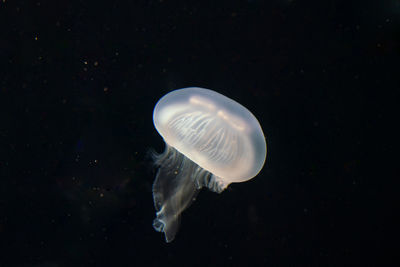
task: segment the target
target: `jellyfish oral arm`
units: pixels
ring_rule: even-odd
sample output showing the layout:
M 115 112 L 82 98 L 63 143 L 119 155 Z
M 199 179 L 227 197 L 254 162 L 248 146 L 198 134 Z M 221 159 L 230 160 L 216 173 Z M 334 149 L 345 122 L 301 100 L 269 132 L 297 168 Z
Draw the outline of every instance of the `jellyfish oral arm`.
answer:
M 181 213 L 190 206 L 195 199 L 202 187 L 206 187 L 212 191 L 220 193 L 228 186 L 223 180 L 207 171 L 203 169 L 171 146 L 167 145 L 165 151 L 159 155 L 155 154 L 153 157 L 158 170 L 155 181 L 153 185 L 153 198 L 156 211 L 156 217 L 153 222 L 154 229 L 165 234 L 166 242 L 170 242 L 174 239 L 179 227 Z
M 191 175 L 194 165 L 181 154 L 171 147 L 167 145 L 166 150 L 161 155 L 154 155 L 155 163 L 159 168 L 157 174 L 153 187 L 153 198 L 156 211 L 156 217 L 153 222 L 154 229 L 165 234 L 166 242 L 170 242 L 174 239 L 179 227 L 181 213 L 193 202 L 199 191 L 199 189 L 194 180 L 191 179 Z

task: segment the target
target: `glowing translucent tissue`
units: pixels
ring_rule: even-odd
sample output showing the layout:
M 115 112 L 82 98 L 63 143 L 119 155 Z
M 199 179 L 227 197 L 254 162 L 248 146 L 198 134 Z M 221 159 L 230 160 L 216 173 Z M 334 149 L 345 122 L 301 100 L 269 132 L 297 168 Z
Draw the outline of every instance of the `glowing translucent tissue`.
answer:
M 164 232 L 167 243 L 171 242 L 177 233 L 181 213 L 192 203 L 202 186 L 220 194 L 230 183 L 247 181 L 257 175 L 262 168 L 266 158 L 266 144 L 264 135 L 259 123 L 252 113 L 240 104 L 212 90 L 192 87 L 176 90 L 169 93 L 160 99 L 154 108 L 153 119 L 155 127 L 166 143 L 165 151 L 161 155 L 155 154 L 153 158 L 158 170 L 153 186 L 153 196 L 156 213 L 153 226 L 157 231 Z

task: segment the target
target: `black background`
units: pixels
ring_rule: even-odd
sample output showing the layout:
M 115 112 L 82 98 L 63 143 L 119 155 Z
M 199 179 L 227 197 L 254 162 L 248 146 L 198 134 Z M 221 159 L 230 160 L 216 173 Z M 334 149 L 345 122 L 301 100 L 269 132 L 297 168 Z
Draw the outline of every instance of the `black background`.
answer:
M 394 114 L 399 83 L 400 26 L 400 4 L 399 0 L 377 1 L 347 1 L 343 0 L 307 1 L 292 0 L 208 1 L 131 0 L 89 1 L 22 1 L 0 0 L 0 13 L 0 266 L 358 266 L 393 266 L 388 250 L 393 233 L 390 227 L 394 212 L 395 187 L 390 186 L 393 163 L 385 159 L 392 146 L 388 140 L 395 136 L 389 128 L 398 121 L 389 119 L 387 114 Z M 165 144 L 152 125 L 152 111 L 157 100 L 172 89 L 195 86 L 213 89 L 243 104 L 258 118 L 266 136 L 268 151 L 265 167 L 255 179 L 245 183 L 233 184 L 220 195 L 203 190 L 194 204 L 183 214 L 181 227 L 174 241 L 166 245 L 163 235 L 152 230 L 154 211 L 151 188 L 155 173 L 147 154 L 152 147 L 161 153 Z

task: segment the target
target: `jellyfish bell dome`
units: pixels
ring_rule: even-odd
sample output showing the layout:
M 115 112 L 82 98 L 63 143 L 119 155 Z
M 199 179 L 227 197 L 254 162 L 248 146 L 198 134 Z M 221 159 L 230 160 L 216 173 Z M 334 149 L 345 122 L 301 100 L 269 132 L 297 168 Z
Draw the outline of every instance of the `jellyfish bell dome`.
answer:
M 155 127 L 166 143 L 174 148 L 198 165 L 219 178 L 220 185 L 225 187 L 231 183 L 247 181 L 257 175 L 264 165 L 266 154 L 266 144 L 264 134 L 258 121 L 252 113 L 239 103 L 212 90 L 194 87 L 172 91 L 160 99 L 156 105 L 153 114 L 153 119 Z
M 257 175 L 263 167 L 266 156 L 266 144 L 264 135 L 259 123 L 252 113 L 237 102 L 209 89 L 193 87 L 172 91 L 160 99 L 155 106 L 153 114 L 153 121 L 156 129 L 163 138 L 166 144 L 165 152 L 159 154 L 153 153 L 154 165 L 158 168 L 156 178 L 153 184 L 153 198 L 156 211 L 156 217 L 153 222 L 154 229 L 165 234 L 166 241 L 170 242 L 174 239 L 179 227 L 180 215 L 195 199 L 201 188 L 205 187 L 214 192 L 221 193 L 230 183 L 247 181 Z

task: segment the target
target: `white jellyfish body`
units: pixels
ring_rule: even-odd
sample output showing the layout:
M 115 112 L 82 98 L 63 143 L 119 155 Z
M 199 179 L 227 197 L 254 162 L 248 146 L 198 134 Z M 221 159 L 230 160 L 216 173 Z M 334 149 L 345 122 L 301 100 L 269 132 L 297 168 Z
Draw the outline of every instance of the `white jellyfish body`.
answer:
M 153 226 L 157 231 L 164 232 L 167 243 L 174 239 L 179 226 L 180 214 L 191 204 L 202 187 L 206 187 L 215 192 L 220 193 L 231 183 L 247 181 L 257 175 L 262 168 L 266 158 L 266 144 L 264 134 L 258 121 L 251 112 L 238 103 L 214 91 L 207 89 L 193 87 L 172 91 L 160 99 L 154 108 L 153 119 L 155 127 L 166 143 L 166 149 L 162 154 L 154 156 L 155 164 L 159 169 L 153 187 L 153 196 L 155 207 L 157 211 Z

